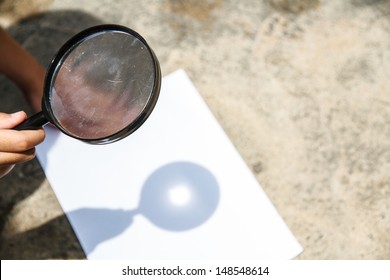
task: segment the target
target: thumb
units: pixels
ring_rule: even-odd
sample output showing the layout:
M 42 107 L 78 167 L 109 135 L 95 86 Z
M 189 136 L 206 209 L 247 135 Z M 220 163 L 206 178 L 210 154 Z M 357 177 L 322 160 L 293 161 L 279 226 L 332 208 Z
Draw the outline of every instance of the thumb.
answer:
M 25 120 L 27 117 L 26 113 L 24 111 L 20 111 L 12 114 L 0 113 L 0 129 L 8 129 L 12 128 L 16 126 Z

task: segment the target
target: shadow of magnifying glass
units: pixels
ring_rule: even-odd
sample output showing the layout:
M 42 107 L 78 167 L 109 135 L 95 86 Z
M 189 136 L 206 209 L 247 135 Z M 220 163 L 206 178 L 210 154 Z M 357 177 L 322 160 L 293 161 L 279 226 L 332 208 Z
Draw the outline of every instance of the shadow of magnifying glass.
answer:
M 206 222 L 213 214 L 217 208 L 220 197 L 220 192 L 217 180 L 211 172 L 203 166 L 189 162 L 175 162 L 166 165 L 158 169 L 150 175 L 144 184 L 141 193 L 139 208 L 132 210 L 117 210 L 86 208 L 78 209 L 67 214 L 71 222 L 76 229 L 86 254 L 88 255 L 99 243 L 112 238 L 122 233 L 132 224 L 134 216 L 138 214 L 142 215 L 148 219 L 151 223 L 160 228 L 171 231 L 178 232 L 190 230 L 199 226 Z

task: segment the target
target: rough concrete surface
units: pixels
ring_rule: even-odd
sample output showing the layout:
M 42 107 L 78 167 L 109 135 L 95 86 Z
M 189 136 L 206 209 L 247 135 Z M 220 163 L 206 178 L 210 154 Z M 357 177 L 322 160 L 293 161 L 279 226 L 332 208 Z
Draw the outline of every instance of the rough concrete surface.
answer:
M 390 15 L 390 1 L 382 0 L 299 0 L 237 1 L 207 0 L 126 1 L 56 0 L 18 1 L 4 0 L 0 2 L 0 22 L 29 50 L 46 66 L 63 42 L 73 34 L 89 26 L 101 23 L 116 23 L 129 26 L 143 35 L 155 51 L 161 63 L 163 74 L 167 74 L 179 68 L 184 68 L 218 120 L 304 249 L 298 259 L 390 259 Z M 0 180 L 1 259 L 85 258 L 83 253 L 37 161 L 18 166 L 8 175 Z M 4 77 L 0 77 L 0 111 L 10 112 L 22 109 L 29 110 L 19 90 Z

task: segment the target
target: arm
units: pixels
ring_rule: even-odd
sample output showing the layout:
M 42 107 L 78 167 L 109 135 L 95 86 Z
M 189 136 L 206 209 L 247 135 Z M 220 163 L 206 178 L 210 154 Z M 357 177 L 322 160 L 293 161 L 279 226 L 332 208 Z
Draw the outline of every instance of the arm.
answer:
M 24 49 L 6 31 L 0 28 L 0 72 L 6 76 L 16 84 L 22 90 L 33 109 L 37 112 L 41 110 L 41 101 L 43 93 L 43 87 L 45 75 L 45 69 Z

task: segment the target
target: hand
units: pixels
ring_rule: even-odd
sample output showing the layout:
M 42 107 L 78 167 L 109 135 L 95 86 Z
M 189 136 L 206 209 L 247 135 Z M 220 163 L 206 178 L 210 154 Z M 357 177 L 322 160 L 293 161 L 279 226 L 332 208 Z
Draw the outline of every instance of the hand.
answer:
M 45 137 L 45 133 L 43 129 L 18 131 L 11 129 L 25 120 L 27 116 L 25 112 L 18 112 L 13 114 L 0 113 L 0 178 L 2 177 L 12 170 L 15 164 L 21 163 L 33 159 L 35 156 L 35 146 L 41 143 Z

